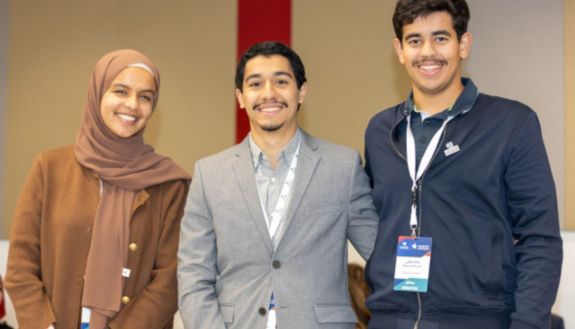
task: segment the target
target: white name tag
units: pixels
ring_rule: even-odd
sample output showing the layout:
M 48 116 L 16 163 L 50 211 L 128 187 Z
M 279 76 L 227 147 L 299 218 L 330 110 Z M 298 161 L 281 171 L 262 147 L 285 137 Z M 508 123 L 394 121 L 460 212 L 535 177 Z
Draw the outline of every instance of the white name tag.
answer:
M 266 327 L 266 329 L 276 329 L 276 312 L 274 309 L 270 309 L 272 310 L 269 310 L 268 315 Z
M 399 236 L 398 240 L 394 281 L 394 286 L 393 290 L 397 291 L 418 292 L 427 292 L 430 266 L 432 241 L 432 237 L 421 237 Z

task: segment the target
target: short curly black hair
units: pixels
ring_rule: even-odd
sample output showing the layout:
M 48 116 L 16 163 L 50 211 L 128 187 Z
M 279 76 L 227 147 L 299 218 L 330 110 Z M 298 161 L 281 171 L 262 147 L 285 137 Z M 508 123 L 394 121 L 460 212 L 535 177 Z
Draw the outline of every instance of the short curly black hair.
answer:
M 392 21 L 396 36 L 401 42 L 403 37 L 403 25 L 410 24 L 418 17 L 425 17 L 435 12 L 446 12 L 451 15 L 453 23 L 453 27 L 457 34 L 458 41 L 466 31 L 470 17 L 470 13 L 469 8 L 465 0 L 399 0 L 396 5 Z
M 246 63 L 251 59 L 257 56 L 263 56 L 267 57 L 275 55 L 279 55 L 285 57 L 289 62 L 294 73 L 298 89 L 307 81 L 305 73 L 305 69 L 302 61 L 296 52 L 287 46 L 279 42 L 272 41 L 263 42 L 257 43 L 252 46 L 243 54 L 238 63 L 236 69 L 235 82 L 236 88 L 242 91 Z

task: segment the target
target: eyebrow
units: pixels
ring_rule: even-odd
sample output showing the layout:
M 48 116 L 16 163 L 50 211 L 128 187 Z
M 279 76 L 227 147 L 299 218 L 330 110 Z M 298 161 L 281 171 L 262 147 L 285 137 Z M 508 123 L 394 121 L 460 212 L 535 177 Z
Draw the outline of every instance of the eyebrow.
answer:
M 449 31 L 445 30 L 438 30 L 440 31 L 436 31 L 431 34 L 434 36 L 443 35 L 447 36 L 451 36 L 451 33 Z
M 411 38 L 419 37 L 422 35 L 419 33 L 412 33 L 405 35 L 404 40 L 407 40 Z
M 273 75 L 274 77 L 281 76 L 286 76 L 293 79 L 294 78 L 292 74 L 286 71 L 276 71 L 278 72 L 274 72 Z M 250 75 L 245 78 L 245 81 L 247 81 L 251 79 L 260 78 L 262 77 L 262 75 L 258 73 L 257 73 Z
M 111 86 L 112 87 L 121 87 L 127 89 L 132 89 L 132 88 L 124 84 L 120 83 L 116 83 Z M 146 89 L 139 92 L 150 92 L 154 94 L 156 93 L 156 90 L 150 89 Z
M 443 36 L 441 35 L 447 36 L 451 36 L 451 34 L 449 31 L 445 30 L 439 30 L 431 33 L 433 37 L 434 36 Z M 404 39 L 407 40 L 411 38 L 417 37 L 421 37 L 421 34 L 416 32 L 408 34 L 407 34 Z

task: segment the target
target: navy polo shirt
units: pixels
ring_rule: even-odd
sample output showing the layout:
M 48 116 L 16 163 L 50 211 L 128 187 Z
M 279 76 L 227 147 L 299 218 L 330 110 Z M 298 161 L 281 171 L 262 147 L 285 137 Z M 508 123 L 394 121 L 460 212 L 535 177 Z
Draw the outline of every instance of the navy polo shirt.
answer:
M 415 107 L 413 100 L 413 93 L 408 97 L 407 104 L 411 114 L 411 119 L 410 123 L 412 132 L 414 137 L 416 152 L 416 164 L 417 168 L 430 141 L 433 137 L 435 133 L 439 130 L 443 123 L 450 115 L 455 116 L 462 112 L 465 108 L 469 108 L 469 104 L 473 104 L 477 96 L 477 89 L 473 84 L 470 88 L 465 88 L 453 106 L 434 115 L 422 119 L 421 113 Z M 465 87 L 469 81 L 468 79 L 461 79 Z

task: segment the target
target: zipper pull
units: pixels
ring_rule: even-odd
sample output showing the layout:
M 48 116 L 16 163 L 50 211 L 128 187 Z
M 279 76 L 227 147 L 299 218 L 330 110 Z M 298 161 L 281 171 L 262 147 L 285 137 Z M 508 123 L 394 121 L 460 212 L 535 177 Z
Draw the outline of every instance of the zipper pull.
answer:
M 417 206 L 417 198 L 418 186 L 416 185 L 414 185 L 412 189 L 412 206 Z

